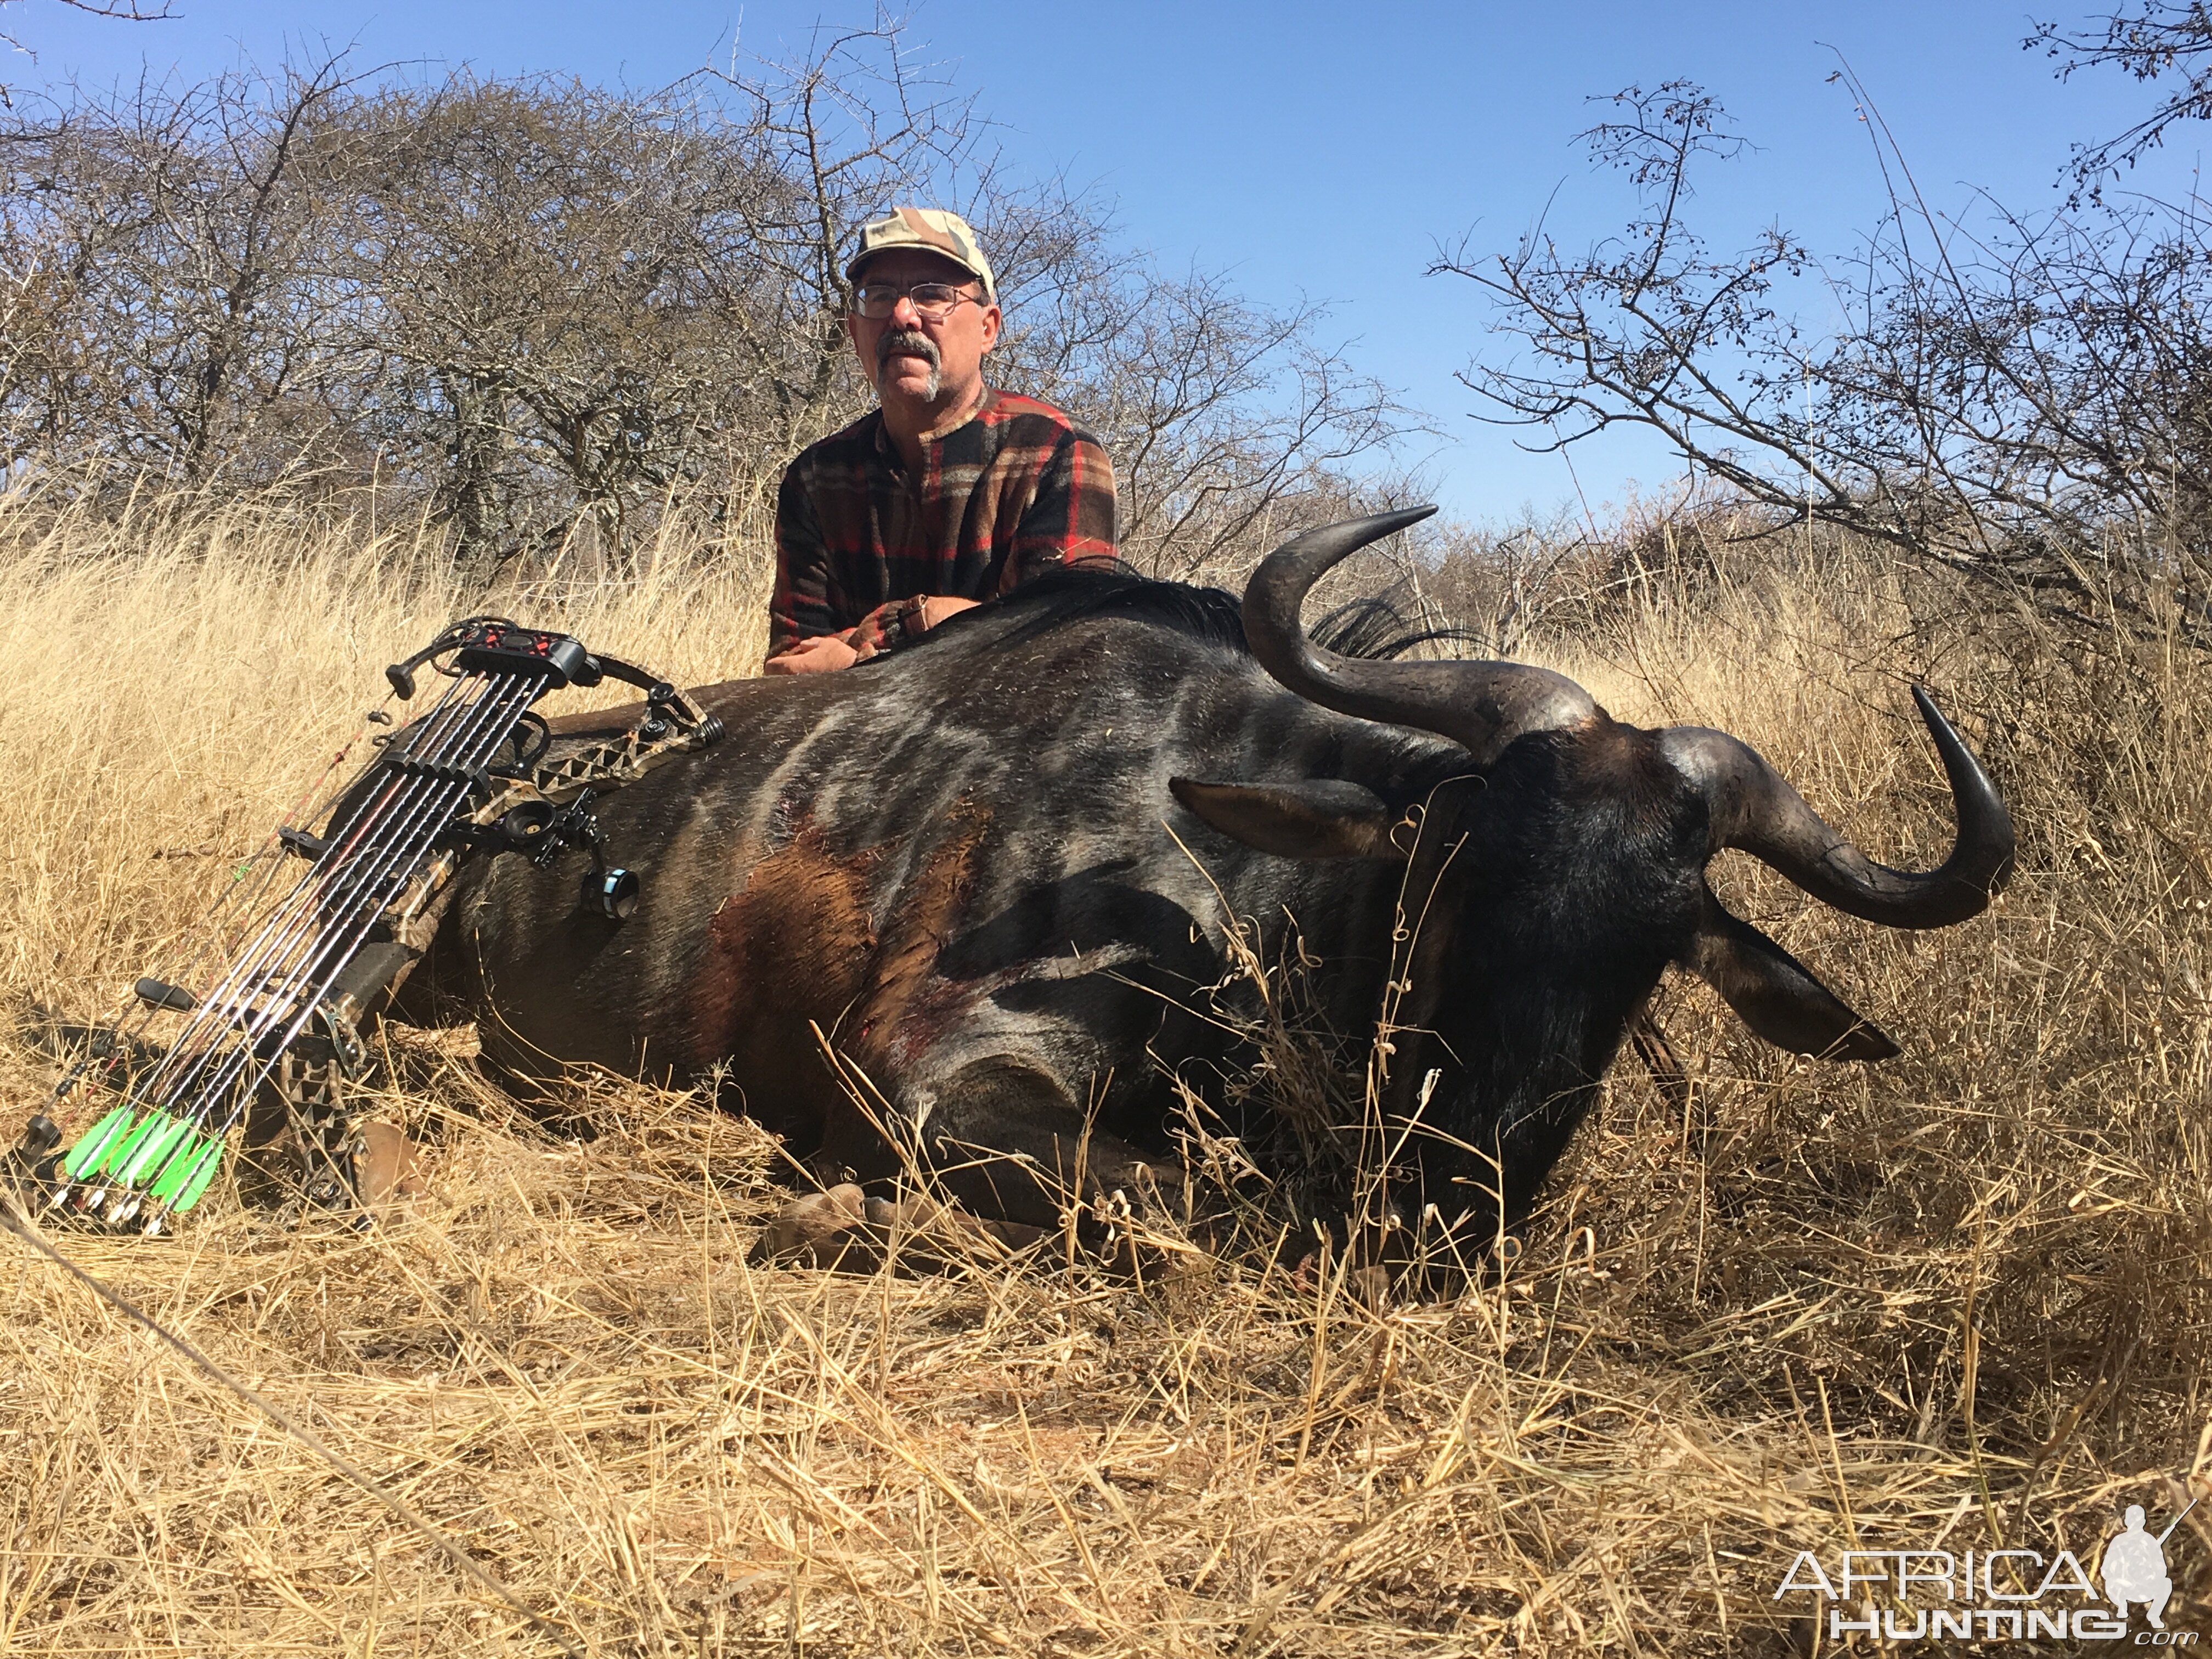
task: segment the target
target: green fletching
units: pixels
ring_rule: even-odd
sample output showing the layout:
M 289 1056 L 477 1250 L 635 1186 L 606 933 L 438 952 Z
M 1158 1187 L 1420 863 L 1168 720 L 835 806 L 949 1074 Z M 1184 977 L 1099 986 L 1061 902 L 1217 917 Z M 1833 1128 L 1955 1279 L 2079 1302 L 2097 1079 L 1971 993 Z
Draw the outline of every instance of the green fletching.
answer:
M 189 1131 L 190 1126 L 185 1121 L 170 1117 L 165 1113 L 152 1114 L 152 1121 L 157 1121 L 156 1129 L 142 1139 L 134 1152 L 116 1168 L 114 1177 L 119 1185 L 133 1187 L 156 1168 Z
M 149 1190 L 150 1197 L 157 1202 L 166 1204 L 174 1198 L 197 1167 L 197 1161 L 208 1145 L 206 1139 L 195 1133 L 186 1135 L 169 1155 L 161 1169 L 153 1177 Z
M 72 1146 L 63 1160 L 62 1169 L 72 1182 L 83 1179 L 98 1166 L 116 1139 L 127 1128 L 132 1115 L 128 1105 L 118 1105 L 105 1115 Z
M 186 1179 L 171 1208 L 173 1213 L 182 1215 L 193 1208 L 213 1178 L 220 1164 L 222 1143 L 220 1139 L 212 1139 L 207 1143 L 191 1175 Z
M 125 1166 L 148 1136 L 163 1124 L 170 1121 L 161 1112 L 149 1112 L 129 1133 L 114 1142 L 106 1156 L 89 1168 L 88 1178 L 111 1173 Z

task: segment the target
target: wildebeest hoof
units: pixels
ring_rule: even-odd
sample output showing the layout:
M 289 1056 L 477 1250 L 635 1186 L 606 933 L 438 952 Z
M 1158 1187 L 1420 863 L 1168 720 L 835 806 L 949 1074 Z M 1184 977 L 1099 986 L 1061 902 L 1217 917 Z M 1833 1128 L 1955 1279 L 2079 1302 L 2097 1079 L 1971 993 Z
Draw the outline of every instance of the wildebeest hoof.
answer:
M 773 1218 L 760 1237 L 754 1255 L 757 1261 L 795 1261 L 826 1265 L 835 1262 L 856 1242 L 858 1232 L 869 1222 L 868 1200 L 858 1183 L 845 1182 L 794 1200 Z
M 1023 1249 L 1044 1236 L 1045 1229 L 1024 1223 L 984 1218 L 917 1194 L 894 1203 L 876 1198 L 867 1200 L 869 1223 L 896 1238 L 906 1251 L 917 1256 L 917 1265 L 940 1266 L 959 1259 L 993 1259 L 1001 1249 Z
M 426 1195 L 428 1188 L 422 1160 L 417 1150 L 398 1127 L 381 1121 L 370 1121 L 361 1129 L 361 1148 L 355 1164 L 356 1194 L 362 1207 L 372 1208 L 386 1204 L 403 1204 Z
M 1347 1289 L 1370 1312 L 1379 1316 L 1388 1311 L 1391 1304 L 1392 1276 L 1388 1268 L 1378 1264 L 1353 1270 L 1347 1277 Z
M 793 1200 L 769 1224 L 755 1247 L 756 1264 L 782 1261 L 842 1267 L 848 1271 L 871 1271 L 895 1253 L 902 1269 L 939 1270 L 960 1261 L 995 1258 L 1005 1249 L 1020 1249 L 1043 1237 L 1043 1229 L 1017 1223 L 985 1219 L 921 1195 L 895 1201 L 866 1194 L 859 1185 L 848 1182 Z

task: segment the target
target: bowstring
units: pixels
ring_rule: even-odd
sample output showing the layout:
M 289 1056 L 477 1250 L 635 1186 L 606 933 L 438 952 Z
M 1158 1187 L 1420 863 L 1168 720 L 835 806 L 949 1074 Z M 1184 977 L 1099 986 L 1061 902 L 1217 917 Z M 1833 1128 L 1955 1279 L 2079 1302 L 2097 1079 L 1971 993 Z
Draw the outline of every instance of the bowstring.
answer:
M 204 997 L 149 1074 L 125 1088 L 125 1104 L 143 1104 L 183 1121 L 197 1133 L 224 1138 L 240 1118 L 252 1091 L 267 1079 L 360 949 L 394 892 L 403 892 L 434 848 L 436 835 L 468 797 L 469 782 L 420 771 L 393 777 L 350 825 L 341 844 L 323 848 L 309 871 L 270 914 Z M 400 752 L 400 757 L 446 769 L 475 770 L 493 753 L 539 689 L 527 675 L 458 672 Z M 159 1155 L 143 1172 L 149 1193 L 176 1156 L 191 1156 L 187 1144 Z M 301 798 L 316 793 L 361 734 L 356 732 Z M 255 1051 L 280 1021 L 285 1026 L 264 1058 Z M 243 870 L 216 910 L 238 895 Z M 140 1203 L 125 1196 L 122 1216 L 136 1213 Z M 135 1162 L 125 1188 L 139 1187 Z M 167 1204 L 156 1200 L 156 1220 Z

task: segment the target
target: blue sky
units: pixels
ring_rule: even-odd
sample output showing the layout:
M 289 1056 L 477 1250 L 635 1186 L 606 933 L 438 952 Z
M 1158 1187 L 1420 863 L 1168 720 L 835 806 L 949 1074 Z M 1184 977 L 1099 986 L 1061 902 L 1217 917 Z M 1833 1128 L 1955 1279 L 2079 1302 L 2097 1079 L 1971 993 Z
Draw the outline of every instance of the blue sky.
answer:
M 1935 205 L 1964 207 L 1977 186 L 2030 210 L 2051 204 L 2069 143 L 2118 132 L 2147 109 L 2153 94 L 2108 72 L 2056 83 L 2045 60 L 2019 47 L 2035 17 L 2079 22 L 2086 14 L 1964 0 L 1819 5 L 1596 1 L 1576 6 L 1121 0 L 1109 6 L 1048 8 L 935 0 L 908 13 L 909 33 L 996 124 L 1014 161 L 1092 184 L 1117 201 L 1123 230 L 1168 264 L 1226 268 L 1255 297 L 1328 299 L 1356 361 L 1431 414 L 1445 437 L 1413 453 L 1451 513 L 1488 520 L 1555 510 L 1575 498 L 1564 463 L 1518 452 L 1510 434 L 1469 419 L 1479 403 L 1453 376 L 1491 343 L 1486 307 L 1466 282 L 1421 275 L 1440 238 L 1504 249 L 1547 208 L 1562 240 L 1581 243 L 1618 225 L 1632 205 L 1620 183 L 1589 175 L 1573 137 L 1597 117 L 1589 100 L 1626 85 L 1687 76 L 1718 93 L 1758 151 L 1710 176 L 1696 210 L 1716 244 L 1735 247 L 1778 222 L 1825 253 L 1845 250 L 1884 204 L 1866 135 L 1843 88 L 1826 83 L 1840 51 L 1865 82 Z M 578 5 L 505 0 L 323 0 L 311 11 L 268 0 L 173 0 L 175 21 L 138 26 L 95 21 L 45 0 L 22 0 L 8 21 L 39 58 L 12 64 L 15 86 L 76 76 L 99 82 L 174 67 L 189 75 L 351 41 L 361 60 L 469 64 L 487 73 L 558 71 L 646 88 L 732 52 L 775 57 L 801 50 L 814 24 L 868 15 L 820 0 Z M 1601 510 L 1636 483 L 1662 488 L 1678 469 L 1654 444 L 1611 437 L 1577 453 L 1580 489 Z M 2137 183 L 2185 189 L 2203 139 L 2185 128 Z

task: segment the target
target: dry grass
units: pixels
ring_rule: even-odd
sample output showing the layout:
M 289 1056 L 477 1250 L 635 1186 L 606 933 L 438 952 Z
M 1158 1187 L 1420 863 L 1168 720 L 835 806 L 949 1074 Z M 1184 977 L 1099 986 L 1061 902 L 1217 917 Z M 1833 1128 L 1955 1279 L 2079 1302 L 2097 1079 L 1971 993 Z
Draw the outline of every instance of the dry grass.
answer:
M 1687 1101 L 1666 1097 L 1625 1060 L 1510 1276 L 1449 1303 L 1370 1311 L 1332 1277 L 1302 1286 L 1253 1260 L 1210 1260 L 1141 1288 L 1036 1264 L 912 1279 L 750 1268 L 745 1246 L 775 1195 L 772 1147 L 692 1101 L 604 1080 L 576 1085 L 598 1138 L 571 1145 L 519 1118 L 453 1054 L 418 1045 L 389 1107 L 440 1142 L 434 1200 L 372 1234 L 279 1231 L 222 1206 L 161 1243 L 64 1237 L 64 1246 L 388 1482 L 594 1654 L 1689 1654 L 1810 1650 L 1809 1601 L 1771 1595 L 1798 1548 L 2096 1545 L 2128 1500 L 2161 1514 L 2206 1462 L 2207 1205 L 2212 676 L 2151 644 L 2073 666 L 2032 631 L 1918 623 L 1880 568 L 1832 549 L 1825 562 L 1644 597 L 1549 649 L 1623 716 L 1723 723 L 1761 747 L 1831 816 L 1900 862 L 1941 842 L 1941 783 L 1900 687 L 1930 678 L 2001 769 L 2023 825 L 2023 874 L 1991 916 L 1934 936 L 1895 936 L 1811 909 L 1759 871 L 1725 868 L 1733 896 L 1906 1044 L 1883 1068 L 1812 1067 L 1759 1048 L 1698 988 L 1670 987 L 1662 1015 L 1694 1079 Z M 94 1015 L 170 943 L 227 868 L 311 781 L 391 658 L 474 602 L 408 552 L 269 521 L 149 519 L 119 532 L 17 511 L 0 522 L 0 830 L 13 854 L 0 987 L 11 998 Z M 46 1654 L 514 1654 L 551 1650 L 374 1504 L 12 1242 L 0 1264 L 0 1651 Z M 757 564 L 660 580 L 498 599 L 696 682 L 744 670 L 759 653 Z M 2201 1617 L 2212 1533 L 2192 1519 L 2174 1546 L 2183 1628 Z M 34 1107 L 54 1067 L 17 1037 L 0 1058 L 19 1115 Z

